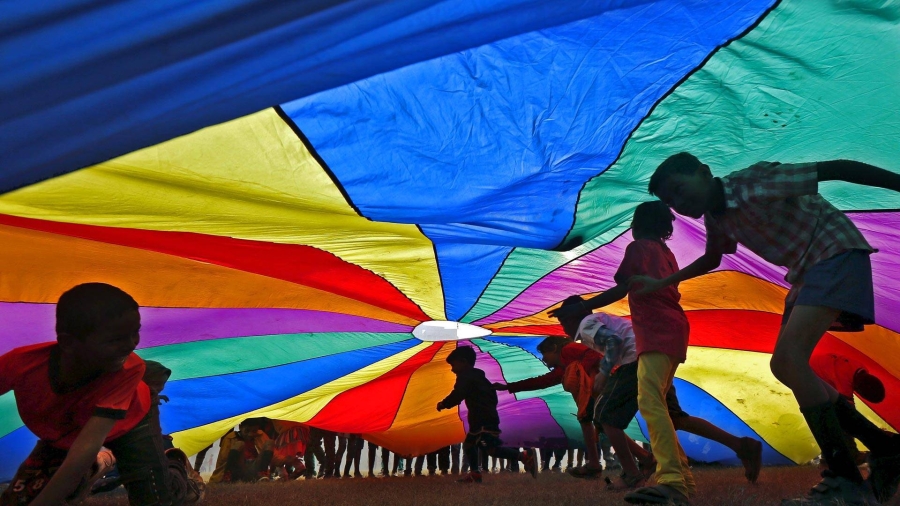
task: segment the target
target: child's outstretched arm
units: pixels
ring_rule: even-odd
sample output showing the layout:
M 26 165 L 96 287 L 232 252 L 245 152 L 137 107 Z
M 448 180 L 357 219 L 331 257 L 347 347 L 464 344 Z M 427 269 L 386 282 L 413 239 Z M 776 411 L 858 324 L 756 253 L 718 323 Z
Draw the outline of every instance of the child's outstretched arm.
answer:
M 468 384 L 464 378 L 458 377 L 453 390 L 448 396 L 437 404 L 437 411 L 439 411 L 457 406 L 465 399 L 465 395 L 468 390 Z
M 900 175 L 878 167 L 861 162 L 850 160 L 821 161 L 817 163 L 818 181 L 831 181 L 838 180 L 863 185 L 888 189 L 900 192 Z
M 98 453 L 106 438 L 116 422 L 116 420 L 108 418 L 93 416 L 87 422 L 71 446 L 62 464 L 38 496 L 31 504 L 35 506 L 44 505 L 56 505 L 63 504 L 67 496 L 73 493 L 82 479 L 94 463 Z
M 548 316 L 554 318 L 563 319 L 581 314 L 585 310 L 592 311 L 606 306 L 616 302 L 626 297 L 628 293 L 628 283 L 623 283 L 615 286 L 591 298 L 587 299 L 580 305 L 576 305 L 561 307 L 548 312 Z
M 720 265 L 723 253 L 715 251 L 707 251 L 706 253 L 684 268 L 663 279 L 658 279 L 643 275 L 633 276 L 628 280 L 628 286 L 641 286 L 634 293 L 640 295 L 654 292 L 671 285 L 680 283 L 686 280 L 706 274 L 716 268 Z

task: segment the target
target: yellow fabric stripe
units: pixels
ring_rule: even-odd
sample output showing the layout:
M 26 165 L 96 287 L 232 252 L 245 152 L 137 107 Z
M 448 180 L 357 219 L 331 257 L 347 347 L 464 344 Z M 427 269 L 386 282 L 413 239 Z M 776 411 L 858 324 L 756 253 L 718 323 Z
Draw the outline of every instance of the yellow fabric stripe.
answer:
M 706 391 L 733 412 L 774 448 L 796 463 L 806 463 L 820 453 L 790 390 L 775 379 L 769 368 L 770 354 L 710 348 L 689 347 L 687 362 L 679 367 L 675 376 L 690 382 Z
M 444 319 L 443 294 L 432 243 L 414 225 L 374 222 L 357 215 L 328 176 L 291 129 L 272 108 L 258 113 L 208 128 L 84 169 L 0 196 L 0 213 L 63 222 L 152 230 L 190 232 L 268 242 L 310 245 L 330 252 L 347 261 L 370 270 L 390 281 L 434 319 Z
M 740 272 L 730 271 L 719 271 L 689 280 L 679 285 L 682 306 L 685 311 L 704 309 L 737 309 L 762 311 L 779 314 L 783 312 L 783 302 L 787 292 L 785 288 Z M 486 325 L 486 328 L 499 329 L 512 326 L 545 325 L 559 323 L 556 319 L 548 318 L 546 312 L 560 306 L 558 302 L 546 310 L 536 314 L 514 320 Z M 607 313 L 619 316 L 628 316 L 630 312 L 626 298 L 603 309 Z M 600 292 L 584 295 L 585 299 Z
M 465 430 L 458 412 L 458 408 L 436 412 L 436 404 L 449 394 L 456 380 L 445 357 L 458 345 L 454 342 L 444 344 L 433 359 L 413 373 L 394 422 L 387 431 L 366 434 L 366 439 L 404 455 L 421 455 L 460 441 L 465 437 Z
M 175 445 L 183 450 L 189 455 L 193 455 L 213 442 L 244 419 L 254 417 L 268 417 L 274 419 L 305 423 L 311 419 L 339 394 L 345 391 L 367 383 L 390 371 L 426 348 L 433 343 L 422 343 L 402 352 L 387 358 L 316 388 L 280 402 L 239 415 L 201 426 L 171 434 Z

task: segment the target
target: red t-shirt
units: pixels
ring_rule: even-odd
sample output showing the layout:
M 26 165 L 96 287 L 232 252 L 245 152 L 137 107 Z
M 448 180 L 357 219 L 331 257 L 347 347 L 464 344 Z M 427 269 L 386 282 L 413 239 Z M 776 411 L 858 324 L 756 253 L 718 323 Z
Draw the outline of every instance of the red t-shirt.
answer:
M 60 449 L 69 449 L 88 420 L 94 415 L 117 420 L 105 441 L 111 441 L 123 435 L 137 425 L 149 411 L 151 402 L 149 388 L 142 381 L 145 368 L 144 361 L 134 353 L 129 356 L 121 370 L 113 373 L 107 373 L 71 391 L 59 393 L 54 384 L 58 368 L 58 348 L 56 342 L 38 344 L 16 348 L 0 357 L 0 395 L 12 390 L 15 396 L 18 412 L 26 427 L 39 438 Z
M 685 362 L 689 335 L 689 323 L 680 304 L 680 294 L 675 284 L 649 294 L 641 295 L 629 294 L 629 304 L 635 336 L 636 351 L 637 355 L 647 352 L 661 352 L 675 358 L 680 362 Z M 638 239 L 627 246 L 622 262 L 614 278 L 618 284 L 626 283 L 631 276 L 644 275 L 658 279 L 664 278 L 678 271 L 677 262 L 673 254 L 663 242 L 643 239 Z
M 560 365 L 543 375 L 506 384 L 510 393 L 538 390 L 561 384 L 567 367 L 578 360 L 591 379 L 598 373 L 600 364 L 604 355 L 580 343 L 573 342 L 563 346 L 560 352 Z

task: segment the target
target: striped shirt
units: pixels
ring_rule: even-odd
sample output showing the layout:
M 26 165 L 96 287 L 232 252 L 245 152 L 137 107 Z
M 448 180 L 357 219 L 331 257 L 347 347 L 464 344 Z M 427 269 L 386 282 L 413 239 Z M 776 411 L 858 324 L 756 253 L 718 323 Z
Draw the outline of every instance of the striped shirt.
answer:
M 843 252 L 855 249 L 874 251 L 855 225 L 847 216 L 818 194 L 818 173 L 816 164 L 785 164 L 761 162 L 748 168 L 734 172 L 721 178 L 724 193 L 725 211 L 717 215 L 709 212 L 704 215 L 707 234 L 707 251 L 725 254 L 734 253 L 738 242 L 772 264 L 789 268 L 785 280 L 792 285 L 800 284 L 806 271 L 815 264 Z M 789 302 L 796 295 L 793 289 L 788 296 Z

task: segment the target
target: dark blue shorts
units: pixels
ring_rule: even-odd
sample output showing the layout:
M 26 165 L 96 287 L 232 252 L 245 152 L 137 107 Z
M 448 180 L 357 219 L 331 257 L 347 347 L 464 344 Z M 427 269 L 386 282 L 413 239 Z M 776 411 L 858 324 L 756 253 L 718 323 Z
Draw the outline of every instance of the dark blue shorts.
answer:
M 798 291 L 794 301 L 786 304 L 782 324 L 787 322 L 794 305 L 830 307 L 842 311 L 836 324 L 849 330 L 861 330 L 862 324 L 874 324 L 874 293 L 870 253 L 864 250 L 850 250 L 817 263 L 805 273 L 802 280 L 794 289 Z

